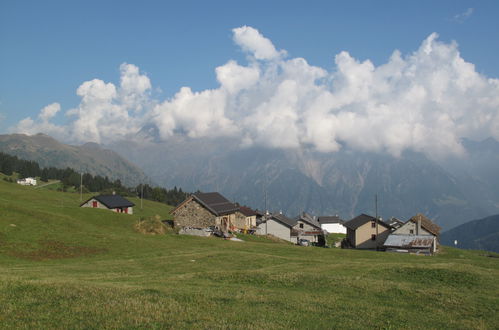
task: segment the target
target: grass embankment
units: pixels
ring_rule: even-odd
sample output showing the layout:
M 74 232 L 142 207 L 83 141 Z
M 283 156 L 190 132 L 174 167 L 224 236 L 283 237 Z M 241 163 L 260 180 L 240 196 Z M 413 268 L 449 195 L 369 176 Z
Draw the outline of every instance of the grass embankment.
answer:
M 144 210 L 135 206 L 134 215 L 117 214 L 104 210 L 78 208 L 80 195 L 18 186 L 0 181 L 0 312 L 0 328 L 105 328 L 156 327 L 193 328 L 455 328 L 499 328 L 499 258 L 483 257 L 479 251 L 465 251 L 449 248 L 439 255 L 430 257 L 361 251 L 293 246 L 259 238 L 253 241 L 237 242 L 170 234 L 164 235 L 143 235 L 134 230 L 133 226 L 139 218 L 159 215 L 166 219 L 170 207 L 144 200 Z

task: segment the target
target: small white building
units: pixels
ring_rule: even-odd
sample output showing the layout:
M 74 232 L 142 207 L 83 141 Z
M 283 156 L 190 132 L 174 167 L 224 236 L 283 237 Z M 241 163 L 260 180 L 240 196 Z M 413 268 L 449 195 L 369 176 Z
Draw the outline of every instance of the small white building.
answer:
M 347 228 L 343 225 L 344 221 L 342 220 L 336 215 L 337 216 L 321 216 L 317 218 L 318 223 L 320 224 L 321 229 L 325 230 L 329 233 L 335 233 L 346 234 L 347 232 Z
M 17 184 L 23 185 L 26 186 L 35 186 L 37 185 L 37 181 L 36 179 L 31 177 L 27 177 L 27 178 L 17 180 Z

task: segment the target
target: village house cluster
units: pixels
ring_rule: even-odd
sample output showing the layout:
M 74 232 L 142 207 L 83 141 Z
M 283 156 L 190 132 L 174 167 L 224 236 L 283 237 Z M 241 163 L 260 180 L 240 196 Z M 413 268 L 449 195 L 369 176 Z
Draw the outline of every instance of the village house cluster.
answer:
M 205 233 L 214 230 L 219 230 L 223 232 L 243 232 L 258 235 L 270 235 L 296 244 L 305 245 L 312 244 L 321 246 L 325 244 L 327 234 L 334 233 L 340 233 L 347 234 L 341 246 L 345 248 L 368 249 L 429 254 L 437 252 L 440 228 L 421 213 L 404 222 L 394 217 L 387 223 L 378 218 L 363 214 L 345 222 L 337 216 L 312 216 L 304 212 L 299 216 L 293 219 L 287 217 L 281 213 L 260 212 L 231 202 L 217 192 L 193 194 L 171 211 L 174 217 L 174 225 L 183 229 L 197 230 Z
M 219 233 L 225 237 L 229 237 L 229 233 L 239 232 L 257 235 L 268 235 L 300 245 L 309 245 L 326 246 L 326 235 L 334 233 L 347 234 L 341 243 L 341 248 L 367 249 L 424 254 L 432 254 L 437 252 L 440 227 L 422 214 L 417 214 L 405 222 L 398 219 L 393 218 L 386 222 L 381 219 L 366 214 L 362 214 L 346 222 L 337 216 L 312 216 L 304 212 L 296 218 L 288 218 L 280 212 L 275 213 L 263 212 L 233 203 L 217 192 L 194 193 L 170 212 L 174 216 L 173 224 L 184 234 L 203 236 L 209 236 L 215 233 Z M 121 213 L 132 214 L 134 204 L 121 196 L 113 194 L 95 196 L 82 203 L 80 207 L 102 208 Z

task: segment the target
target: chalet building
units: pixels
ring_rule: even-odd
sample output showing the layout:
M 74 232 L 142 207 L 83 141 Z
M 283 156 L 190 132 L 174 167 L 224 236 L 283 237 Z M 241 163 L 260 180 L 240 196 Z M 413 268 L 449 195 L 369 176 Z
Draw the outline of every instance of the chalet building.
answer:
M 24 185 L 24 186 L 28 186 L 30 185 L 35 186 L 37 185 L 37 181 L 36 179 L 31 177 L 26 177 L 28 178 L 19 179 L 17 180 L 17 184 Z
M 108 209 L 115 212 L 120 213 L 133 214 L 133 207 L 135 204 L 122 197 L 123 196 L 112 194 L 114 195 L 101 195 L 95 196 L 82 203 L 79 207 L 88 207 L 93 208 Z
M 362 214 L 343 224 L 347 229 L 347 234 L 346 241 L 347 247 L 362 249 L 377 249 L 382 248 L 384 243 L 390 232 L 390 226 L 379 219 L 365 214 Z
M 391 233 L 388 237 L 384 244 L 385 248 L 389 251 L 432 254 L 438 251 L 438 239 L 441 228 L 422 214 L 417 214 Z
M 296 225 L 296 221 L 292 219 L 288 218 L 280 213 L 272 214 L 265 215 L 263 219 L 258 223 L 257 228 L 256 235 L 271 235 L 290 242 L 297 243 L 297 236 L 292 236 L 292 228 Z
M 318 221 L 313 217 L 307 213 L 303 212 L 300 216 L 295 219 L 296 224 L 292 227 L 292 237 L 296 237 L 296 244 L 301 239 L 305 239 L 312 243 L 316 243 L 321 245 L 325 244 L 324 233 Z
M 240 212 L 240 208 L 236 205 L 228 200 L 218 192 L 210 192 L 208 193 L 196 193 L 191 195 L 174 209 L 170 212 L 174 217 L 174 223 L 176 227 L 187 227 L 203 229 L 203 228 L 214 227 L 225 232 L 237 230 L 236 223 L 236 213 Z
M 317 218 L 317 220 L 323 230 L 325 230 L 329 233 L 336 233 L 345 234 L 347 233 L 347 229 L 344 225 L 344 220 L 340 219 L 338 215 L 334 215 L 336 216 L 321 216 Z

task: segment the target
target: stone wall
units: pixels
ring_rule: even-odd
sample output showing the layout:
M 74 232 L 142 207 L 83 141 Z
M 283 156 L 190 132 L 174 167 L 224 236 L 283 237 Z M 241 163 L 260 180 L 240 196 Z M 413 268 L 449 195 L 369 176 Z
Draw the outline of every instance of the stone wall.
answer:
M 216 216 L 209 211 L 195 200 L 192 199 L 183 205 L 178 208 L 174 213 L 174 222 L 175 226 L 179 227 L 183 227 L 204 228 L 216 225 Z
M 250 228 L 250 227 L 248 224 L 248 222 L 245 215 L 238 211 L 235 214 L 235 219 L 234 224 L 236 228 L 242 230 Z

